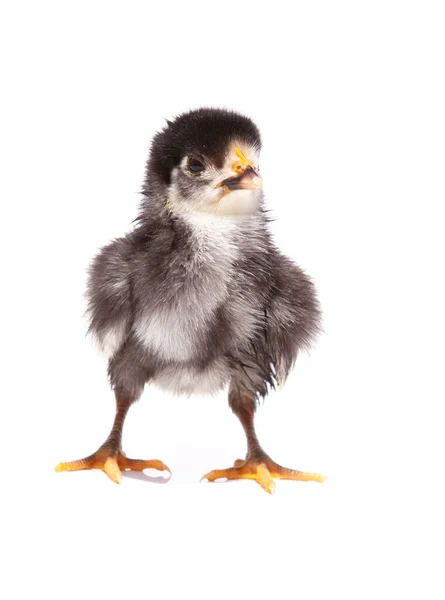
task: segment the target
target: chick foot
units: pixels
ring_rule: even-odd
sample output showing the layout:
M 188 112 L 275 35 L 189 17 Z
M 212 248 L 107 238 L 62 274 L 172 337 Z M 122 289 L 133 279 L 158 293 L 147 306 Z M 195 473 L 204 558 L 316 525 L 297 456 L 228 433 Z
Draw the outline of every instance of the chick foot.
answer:
M 201 481 L 206 480 L 212 482 L 221 479 L 233 480 L 236 479 L 253 479 L 267 492 L 271 494 L 275 493 L 275 483 L 273 479 L 280 479 L 323 482 L 325 477 L 316 473 L 309 473 L 285 468 L 277 464 L 265 454 L 262 454 L 257 457 L 243 460 L 239 459 L 235 461 L 234 466 L 228 469 L 214 470 L 204 475 Z
M 55 468 L 56 472 L 69 471 L 74 471 L 94 469 L 98 469 L 104 471 L 113 482 L 120 484 L 122 480 L 122 470 L 142 471 L 150 468 L 171 473 L 170 469 L 161 460 L 143 460 L 127 458 L 125 454 L 121 451 L 113 451 L 108 448 L 102 448 L 93 454 L 83 459 L 69 462 L 59 463 Z

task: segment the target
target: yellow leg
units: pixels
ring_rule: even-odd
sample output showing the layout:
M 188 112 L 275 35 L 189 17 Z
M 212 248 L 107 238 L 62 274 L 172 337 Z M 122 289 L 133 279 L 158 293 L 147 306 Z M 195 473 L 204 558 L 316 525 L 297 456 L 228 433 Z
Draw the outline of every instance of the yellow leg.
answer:
M 237 459 L 231 468 L 211 471 L 202 478 L 212 482 L 219 479 L 253 479 L 268 493 L 273 494 L 275 490 L 275 484 L 274 479 L 281 479 L 322 482 L 325 478 L 321 475 L 316 473 L 310 473 L 284 468 L 273 461 L 263 450 L 258 440 L 254 426 L 254 416 L 257 406 L 257 399 L 255 393 L 243 385 L 238 379 L 234 378 L 231 383 L 229 390 L 229 404 L 235 414 L 239 419 L 247 438 L 247 457 L 243 460 Z
M 99 450 L 91 456 L 75 461 L 59 463 L 54 469 L 59 472 L 66 471 L 75 471 L 93 469 L 98 469 L 104 471 L 113 482 L 120 484 L 122 480 L 122 470 L 142 471 L 151 468 L 161 471 L 167 471 L 171 473 L 170 469 L 160 460 L 143 460 L 127 458 L 125 454 L 121 451 L 113 452 L 105 448 Z
M 104 471 L 112 481 L 119 484 L 122 480 L 122 470 L 127 470 L 140 471 L 151 468 L 161 471 L 165 470 L 171 472 L 169 468 L 162 462 L 158 460 L 140 460 L 127 458 L 125 454 L 121 450 L 121 444 L 122 430 L 125 418 L 132 401 L 116 394 L 116 413 L 113 427 L 107 439 L 95 453 L 85 458 L 76 461 L 59 463 L 54 469 L 59 472 L 66 471 L 75 471 L 91 469 L 98 469 Z
M 234 467 L 220 470 L 213 470 L 205 475 L 201 480 L 207 480 L 211 482 L 221 479 L 226 479 L 230 480 L 239 479 L 253 479 L 268 493 L 273 494 L 275 490 L 275 483 L 272 479 L 280 479 L 323 482 L 326 478 L 321 475 L 316 473 L 310 473 L 284 468 L 273 461 L 265 454 L 257 459 L 249 458 L 244 461 L 239 459 L 235 461 Z

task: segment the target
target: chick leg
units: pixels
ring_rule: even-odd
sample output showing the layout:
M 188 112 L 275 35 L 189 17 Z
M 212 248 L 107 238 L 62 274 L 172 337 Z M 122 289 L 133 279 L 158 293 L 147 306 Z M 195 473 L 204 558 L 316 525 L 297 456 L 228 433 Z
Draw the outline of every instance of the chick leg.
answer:
M 256 405 L 254 394 L 245 389 L 241 388 L 233 382 L 229 394 L 229 403 L 233 411 L 239 419 L 245 432 L 247 440 L 247 454 L 244 460 L 240 459 L 236 460 L 233 467 L 227 469 L 213 470 L 205 475 L 202 479 L 213 481 L 220 479 L 252 479 L 258 482 L 264 490 L 271 494 L 275 492 L 275 484 L 273 478 L 304 481 L 315 481 L 320 482 L 324 481 L 324 476 L 314 473 L 309 473 L 290 469 L 280 466 L 271 459 L 262 448 L 257 437 L 254 426 L 254 416 Z
M 114 423 L 111 432 L 106 440 L 95 453 L 87 457 L 75 461 L 59 463 L 54 469 L 59 472 L 64 471 L 74 471 L 90 469 L 99 469 L 105 472 L 112 481 L 116 483 L 121 483 L 122 477 L 122 470 L 128 470 L 140 471 L 151 468 L 156 469 L 161 471 L 165 470 L 170 472 L 170 469 L 162 462 L 158 460 L 140 460 L 127 458 L 121 447 L 122 432 L 125 419 L 130 406 L 132 402 L 116 394 L 116 413 Z

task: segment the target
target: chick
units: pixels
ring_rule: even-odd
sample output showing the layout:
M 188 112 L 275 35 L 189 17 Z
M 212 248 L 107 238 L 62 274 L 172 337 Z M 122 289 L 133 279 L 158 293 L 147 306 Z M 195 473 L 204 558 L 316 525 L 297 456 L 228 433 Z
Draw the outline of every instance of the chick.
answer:
M 103 248 L 91 264 L 87 289 L 90 332 L 108 359 L 108 375 L 116 400 L 116 416 L 110 435 L 95 453 L 83 459 L 57 465 L 57 472 L 101 468 L 116 484 L 122 480 L 121 470 L 170 469 L 159 460 L 137 460 L 126 457 L 121 447 L 123 423 L 131 404 L 140 398 L 146 383 L 152 383 L 175 394 L 213 394 L 228 386 L 228 404 L 240 421 L 247 437 L 247 456 L 230 468 L 210 471 L 202 479 L 254 479 L 270 494 L 275 490 L 273 478 L 322 481 L 321 475 L 284 468 L 274 462 L 261 447 L 254 428 L 254 416 L 258 403 L 276 384 L 285 381 L 301 349 L 309 347 L 319 328 L 320 312 L 313 284 L 298 266 L 279 252 L 270 236 L 259 169 L 260 134 L 255 124 L 247 117 L 228 110 L 201 108 L 179 116 L 154 137 L 148 159 L 140 209 L 132 231 Z

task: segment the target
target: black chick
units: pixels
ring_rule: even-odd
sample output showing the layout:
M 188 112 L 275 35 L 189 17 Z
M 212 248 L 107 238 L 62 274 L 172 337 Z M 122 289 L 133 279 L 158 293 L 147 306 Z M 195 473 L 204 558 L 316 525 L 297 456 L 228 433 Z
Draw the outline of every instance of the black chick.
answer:
M 228 469 L 212 471 L 205 476 L 206 480 L 253 478 L 268 492 L 274 491 L 273 478 L 323 481 L 323 476 L 283 468 L 275 463 L 261 448 L 254 429 L 254 415 L 258 401 L 277 383 L 285 380 L 300 350 L 309 346 L 318 330 L 320 313 L 313 285 L 301 269 L 280 253 L 271 240 L 263 204 L 262 180 L 257 169 L 261 144 L 259 131 L 250 119 L 234 112 L 216 109 L 199 109 L 181 115 L 154 137 L 146 169 L 141 207 L 133 231 L 105 246 L 91 264 L 87 291 L 91 333 L 109 359 L 108 374 L 117 402 L 115 421 L 109 437 L 95 453 L 85 459 L 57 465 L 56 471 L 68 471 L 94 468 L 103 469 L 114 482 L 121 482 L 121 470 L 168 469 L 162 462 L 130 459 L 121 450 L 121 438 L 124 419 L 131 404 L 139 399 L 146 383 L 150 382 L 176 393 L 214 393 L 229 385 L 229 406 L 240 420 L 247 437 L 247 457 Z

